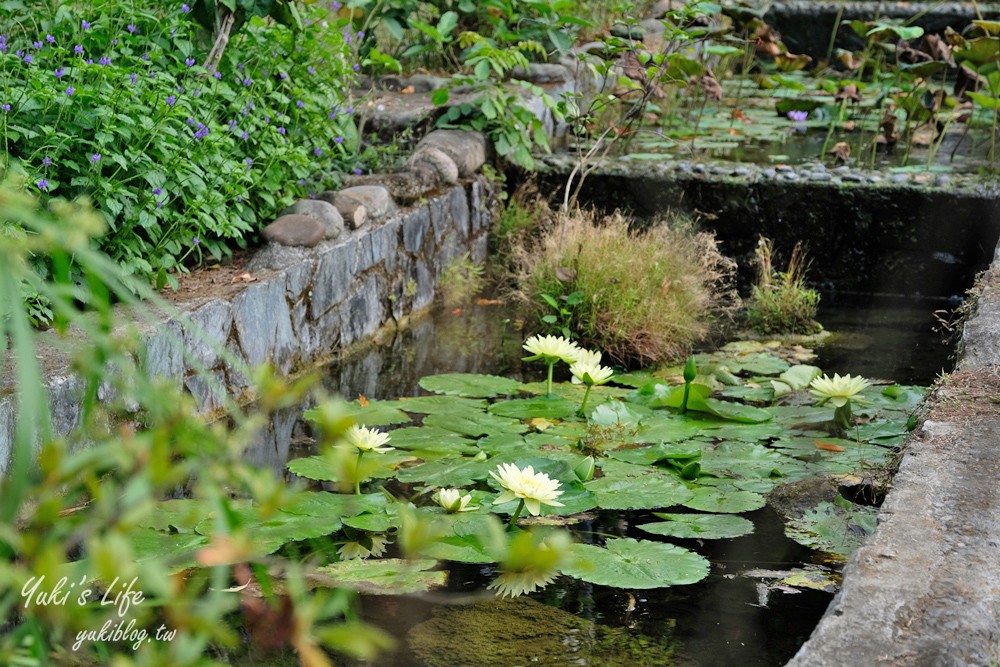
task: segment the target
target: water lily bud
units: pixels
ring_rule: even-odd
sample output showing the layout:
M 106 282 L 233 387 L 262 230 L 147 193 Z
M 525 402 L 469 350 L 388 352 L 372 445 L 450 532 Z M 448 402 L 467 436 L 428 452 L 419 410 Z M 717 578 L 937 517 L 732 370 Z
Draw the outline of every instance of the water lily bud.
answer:
M 474 459 L 477 461 L 483 461 L 487 459 L 488 457 L 487 453 L 484 451 L 480 451 L 475 455 Z
M 697 374 L 697 368 L 693 357 L 688 357 L 683 370 L 683 378 L 686 383 L 692 383 Z
M 588 456 L 581 460 L 573 469 L 576 476 L 581 482 L 586 482 L 593 479 L 595 471 L 595 460 L 593 456 Z

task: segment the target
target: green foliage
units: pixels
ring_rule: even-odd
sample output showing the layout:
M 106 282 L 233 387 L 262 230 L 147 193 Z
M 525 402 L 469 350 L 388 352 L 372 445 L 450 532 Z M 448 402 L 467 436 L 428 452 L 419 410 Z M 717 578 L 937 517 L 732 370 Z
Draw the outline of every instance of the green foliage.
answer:
M 808 266 L 801 245 L 797 244 L 791 254 L 786 271 L 780 272 L 773 269 L 772 244 L 762 237 L 757 248 L 758 278 L 746 307 L 747 324 L 755 331 L 762 334 L 787 333 L 812 334 L 822 329 L 815 319 L 820 297 L 817 291 L 805 287 L 805 274 Z
M 297 650 L 318 655 L 312 665 L 328 664 L 318 646 L 369 658 L 390 639 L 380 632 L 359 628 L 352 642 L 337 634 L 350 607 L 350 594 L 334 590 L 310 591 L 300 559 L 280 555 L 262 558 L 289 541 L 330 534 L 352 509 L 341 495 L 334 504 L 305 494 L 246 462 L 244 451 L 269 416 L 303 400 L 309 381 L 281 382 L 263 369 L 252 376 L 260 398 L 252 418 L 230 404 L 230 422 L 210 423 L 194 415 L 194 399 L 135 365 L 137 332 L 114 333 L 120 316 L 111 303 L 117 298 L 128 303 L 133 315 L 159 321 L 137 301 L 137 294 L 169 313 L 169 307 L 90 245 L 104 229 L 105 218 L 83 205 L 52 199 L 46 211 L 20 188 L 0 187 L 0 216 L 23 233 L 0 235 L 0 336 L 13 363 L 16 413 L 12 456 L 0 487 L 0 617 L 5 619 L 0 645 L 2 664 L 212 665 L 212 648 L 238 648 L 242 642 L 241 595 L 230 587 L 255 580 L 275 605 L 274 624 L 297 628 L 287 639 Z M 50 345 L 64 342 L 58 334 L 73 325 L 72 367 L 80 388 L 81 407 L 76 425 L 70 433 L 56 437 L 37 355 L 42 337 L 32 329 L 27 310 L 21 307 L 18 285 L 48 303 L 57 332 L 43 336 Z M 347 423 L 332 403 L 326 406 L 327 437 L 336 438 Z M 109 629 L 130 627 L 135 633 L 127 641 L 87 638 L 106 625 Z M 53 591 L 62 577 L 73 583 L 64 602 L 47 605 L 40 597 Z M 28 261 L 33 254 L 49 256 L 55 269 L 51 278 L 41 278 Z M 114 600 L 134 578 L 128 607 L 100 604 L 103 594 Z M 69 276 L 70 257 L 76 264 L 80 283 Z M 180 489 L 188 497 L 169 501 Z
M 467 251 L 461 256 L 452 261 L 444 270 L 439 281 L 439 285 L 444 303 L 448 306 L 454 306 L 468 301 L 482 290 L 484 285 L 484 266 L 473 261 Z
M 28 187 L 44 196 L 89 197 L 103 214 L 108 228 L 99 245 L 128 272 L 155 277 L 161 285 L 187 262 L 220 257 L 245 244 L 260 225 L 314 185 L 309 178 L 344 170 L 357 143 L 347 96 L 353 77 L 350 48 L 341 30 L 320 20 L 325 16 L 319 9 L 309 14 L 311 25 L 299 31 L 251 17 L 242 31 L 234 35 L 217 67 L 205 66 L 209 46 L 195 21 L 178 5 L 161 5 L 143 0 L 115 3 L 84 0 L 48 9 L 16 3 L 8 17 L 13 28 L 0 55 L 0 96 L 11 108 L 0 116 L 0 139 L 7 153 L 0 170 L 27 173 Z
M 725 284 L 734 267 L 718 252 L 714 240 L 707 234 L 691 232 L 678 222 L 653 224 L 645 233 L 632 231 L 627 220 L 618 214 L 600 220 L 590 213 L 579 211 L 560 216 L 540 241 L 516 253 L 518 295 L 535 320 L 548 315 L 549 305 L 540 310 L 544 295 L 583 293 L 573 310 L 572 333 L 588 345 L 599 348 L 613 360 L 622 363 L 644 363 L 684 357 L 694 343 L 708 334 L 715 319 L 728 310 L 730 297 Z

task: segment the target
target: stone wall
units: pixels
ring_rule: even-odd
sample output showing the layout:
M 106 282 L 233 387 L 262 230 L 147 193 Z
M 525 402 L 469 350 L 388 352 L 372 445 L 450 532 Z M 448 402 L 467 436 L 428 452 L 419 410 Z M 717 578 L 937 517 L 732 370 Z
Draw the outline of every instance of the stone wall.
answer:
M 175 381 L 194 396 L 200 411 L 210 412 L 223 406 L 225 395 L 239 396 L 249 384 L 243 374 L 248 366 L 271 362 L 281 374 L 290 374 L 328 359 L 340 349 L 371 336 L 384 325 L 399 321 L 431 304 L 443 272 L 466 253 L 477 263 L 485 259 L 488 233 L 499 190 L 482 176 L 475 176 L 390 216 L 381 223 L 373 222 L 311 248 L 271 245 L 257 252 L 245 268 L 255 280 L 217 294 L 207 294 L 177 305 L 180 314 L 147 328 L 144 361 L 146 373 Z M 60 369 L 49 372 L 47 382 L 56 434 L 66 434 L 79 423 L 82 383 L 68 372 Z M 14 431 L 15 396 L 9 393 L 0 398 L 0 475 L 9 467 Z

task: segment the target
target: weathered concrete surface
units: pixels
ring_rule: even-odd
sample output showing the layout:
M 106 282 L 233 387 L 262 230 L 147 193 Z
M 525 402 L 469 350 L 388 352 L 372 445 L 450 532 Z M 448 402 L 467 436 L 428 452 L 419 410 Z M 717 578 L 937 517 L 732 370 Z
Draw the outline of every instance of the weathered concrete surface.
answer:
M 1000 344 L 1000 247 L 993 265 L 980 279 L 976 304 L 964 330 L 959 368 L 932 393 L 923 424 L 908 441 L 893 487 L 880 511 L 878 529 L 845 567 L 843 586 L 813 634 L 787 667 L 881 666 L 980 667 L 1000 664 Z

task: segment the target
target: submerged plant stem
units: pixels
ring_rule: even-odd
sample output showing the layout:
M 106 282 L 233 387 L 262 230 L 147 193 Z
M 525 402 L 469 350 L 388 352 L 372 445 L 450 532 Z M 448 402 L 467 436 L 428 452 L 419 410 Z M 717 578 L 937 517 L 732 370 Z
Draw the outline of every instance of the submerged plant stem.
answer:
M 548 396 L 552 396 L 553 370 L 555 361 L 548 361 L 548 368 L 547 379 L 546 392 Z

